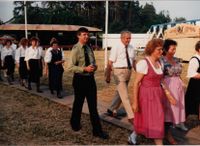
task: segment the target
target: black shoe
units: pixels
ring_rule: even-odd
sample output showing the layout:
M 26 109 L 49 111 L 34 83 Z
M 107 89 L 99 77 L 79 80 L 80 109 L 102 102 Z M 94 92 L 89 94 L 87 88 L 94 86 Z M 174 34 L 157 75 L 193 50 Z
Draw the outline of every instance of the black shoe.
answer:
M 77 131 L 76 132 L 80 130 L 81 130 L 82 127 L 80 126 L 71 126 L 73 131 Z
M 52 91 L 51 89 L 50 91 L 53 96 L 54 92 L 53 89 Z
M 107 109 L 107 111 L 106 115 L 110 116 L 119 120 L 123 119 L 120 117 L 119 116 L 117 112 L 114 112 L 109 109 Z
M 38 94 L 39 93 L 43 93 L 43 91 L 39 89 L 37 89 Z
M 27 88 L 28 90 L 32 90 L 31 83 L 28 83 L 28 85 L 24 87 Z
M 0 81 L 4 81 L 3 80 L 0 76 Z
M 24 87 L 27 88 L 28 90 L 32 90 L 32 88 L 29 84 L 28 87 Z
M 103 132 L 93 133 L 93 136 L 98 137 L 102 139 L 109 139 L 109 135 L 105 132 L 101 131 Z
M 11 82 L 7 82 L 10 84 L 8 85 L 13 85 L 13 83 Z
M 61 99 L 62 97 L 61 93 L 59 91 L 57 94 L 57 97 Z

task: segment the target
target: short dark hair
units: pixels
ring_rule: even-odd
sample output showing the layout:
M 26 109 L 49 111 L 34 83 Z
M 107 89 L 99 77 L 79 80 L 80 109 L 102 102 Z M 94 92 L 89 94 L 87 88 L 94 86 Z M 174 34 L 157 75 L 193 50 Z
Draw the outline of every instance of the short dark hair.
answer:
M 200 41 L 198 41 L 195 46 L 195 50 L 198 51 L 199 51 L 200 47 Z
M 58 42 L 59 41 L 55 40 L 51 42 L 50 46 L 53 46 L 53 44 L 58 44 Z
M 87 28 L 83 27 L 80 27 L 77 31 L 77 35 L 79 35 L 84 32 L 89 32 Z
M 166 54 L 168 51 L 171 45 L 173 45 L 177 46 L 177 42 L 171 39 L 167 39 L 164 41 L 163 48 L 163 55 L 167 55 Z

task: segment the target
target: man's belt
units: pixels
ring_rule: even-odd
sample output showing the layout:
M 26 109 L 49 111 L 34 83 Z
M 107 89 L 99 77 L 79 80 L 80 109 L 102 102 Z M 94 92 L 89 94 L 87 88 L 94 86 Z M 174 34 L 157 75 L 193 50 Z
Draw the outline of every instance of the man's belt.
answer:
M 132 68 L 124 67 L 114 67 L 114 69 L 130 69 Z

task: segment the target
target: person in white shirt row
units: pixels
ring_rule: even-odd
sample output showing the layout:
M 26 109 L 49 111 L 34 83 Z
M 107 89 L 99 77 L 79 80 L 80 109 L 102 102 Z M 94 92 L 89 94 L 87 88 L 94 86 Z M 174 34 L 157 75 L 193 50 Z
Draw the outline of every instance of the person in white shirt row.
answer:
M 41 93 L 43 91 L 41 90 L 40 89 L 40 77 L 42 76 L 42 72 L 43 64 L 42 59 L 44 55 L 43 50 L 39 45 L 39 41 L 38 38 L 34 37 L 32 37 L 30 43 L 31 41 L 31 46 L 29 47 L 25 53 L 25 59 L 27 67 L 29 73 L 28 82 L 28 89 L 31 90 L 32 90 L 31 83 L 32 82 L 36 83 L 37 91 L 37 92 Z
M 190 78 L 186 92 L 185 98 L 186 116 L 187 117 L 192 114 L 197 115 L 199 116 L 199 120 L 200 120 L 200 94 L 199 90 L 200 84 L 200 41 L 198 41 L 195 46 L 195 49 L 196 53 L 194 54 L 189 62 L 188 70 L 187 73 L 187 77 Z
M 62 98 L 61 92 L 62 90 L 62 78 L 64 70 L 63 65 L 61 65 L 65 62 L 64 59 L 64 55 L 63 51 L 59 48 L 58 43 L 56 39 L 55 39 L 50 42 L 51 47 L 47 49 L 44 59 L 45 63 L 45 72 L 46 76 L 48 73 L 49 84 L 49 88 L 51 92 L 51 94 L 54 94 L 54 90 L 58 91 L 57 92 L 57 96 L 58 98 Z
M 24 38 L 23 37 L 20 41 L 19 45 L 20 45 L 18 49 L 16 49 L 15 55 L 15 59 L 16 65 L 18 69 L 20 78 L 20 84 L 23 86 L 27 87 L 28 72 L 25 59 L 25 53 L 28 47 L 28 39 Z
M 10 40 L 6 40 L 5 43 L 4 47 L 2 48 L 1 55 L 1 62 L 2 68 L 6 70 L 7 79 L 9 84 L 13 84 L 12 81 L 13 83 L 13 79 L 14 71 L 15 63 L 14 59 L 15 59 L 14 53 L 14 49 L 11 47 L 12 41 Z

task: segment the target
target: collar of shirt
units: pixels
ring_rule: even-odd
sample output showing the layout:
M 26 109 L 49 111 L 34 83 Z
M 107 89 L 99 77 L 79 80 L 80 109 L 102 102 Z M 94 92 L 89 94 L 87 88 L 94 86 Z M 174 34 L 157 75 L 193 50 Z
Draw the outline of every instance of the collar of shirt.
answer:
M 198 58 L 200 61 L 200 55 L 196 53 L 194 56 Z
M 83 48 L 83 46 L 86 46 L 87 48 L 87 44 L 85 44 L 85 45 L 80 43 L 79 41 L 77 44 L 78 48 Z

